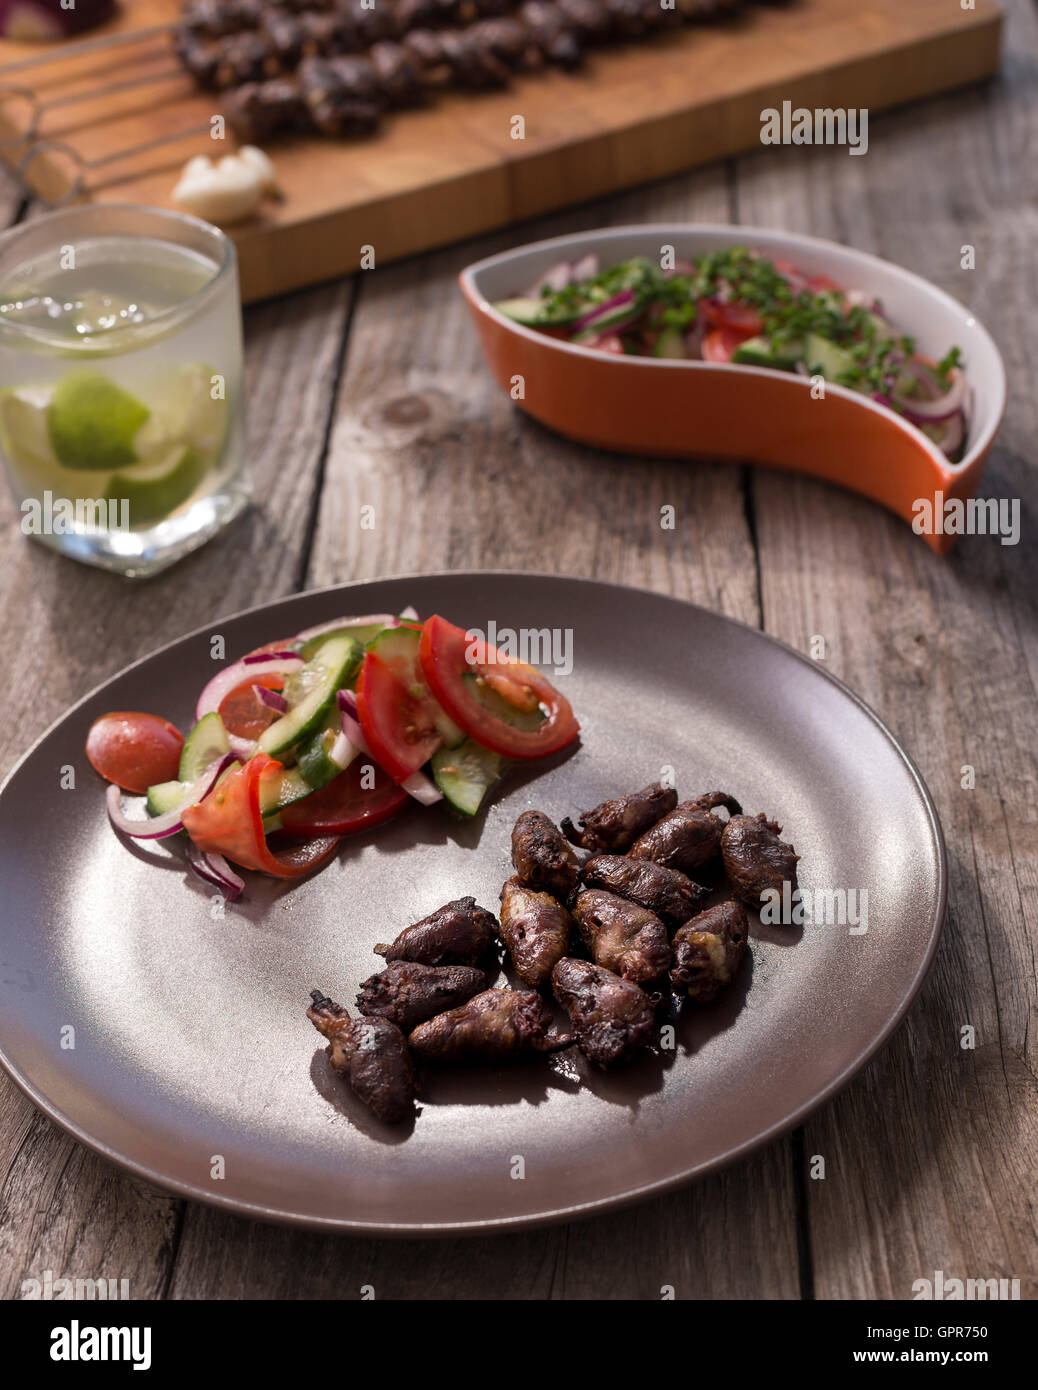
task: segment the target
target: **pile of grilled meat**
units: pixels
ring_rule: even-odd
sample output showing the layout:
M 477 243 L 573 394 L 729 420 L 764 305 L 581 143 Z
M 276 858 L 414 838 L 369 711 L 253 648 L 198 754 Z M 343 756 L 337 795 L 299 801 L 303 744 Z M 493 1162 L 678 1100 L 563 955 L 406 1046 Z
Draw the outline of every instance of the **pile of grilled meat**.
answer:
M 507 87 L 511 75 L 550 66 L 571 70 L 582 65 L 587 48 L 638 39 L 670 27 L 730 17 L 748 8 L 748 0 L 675 0 L 671 8 L 655 0 L 381 0 L 367 9 L 357 0 L 302 3 L 298 0 L 188 0 L 172 36 L 179 62 L 203 89 L 228 92 L 224 115 L 242 142 L 260 143 L 291 132 L 319 133 L 333 138 L 373 132 L 385 110 L 420 105 L 431 91 L 447 86 L 480 90 Z
M 747 907 L 756 908 L 767 890 L 796 889 L 797 854 L 780 838 L 781 827 L 763 815 L 744 816 L 736 799 L 720 791 L 678 804 L 676 790 L 657 784 L 603 803 L 560 829 L 540 810 L 523 811 L 512 830 L 513 874 L 501 889 L 500 920 L 470 897 L 453 900 L 400 933 L 391 944 L 374 947 L 387 966 L 362 984 L 356 1002 L 359 1018 L 315 989 L 307 1015 L 327 1040 L 331 1064 L 382 1122 L 399 1123 L 414 1115 L 415 1061 L 432 1064 L 494 1061 L 576 1047 L 594 1064 L 609 1068 L 626 1062 L 656 1041 L 659 1016 L 673 1006 L 674 996 L 706 1004 L 734 979 L 747 949 Z M 732 897 L 702 909 L 711 892 L 697 878 L 716 877 L 720 866 Z M 523 988 L 487 988 L 499 970 L 498 944 Z M 571 1032 L 552 1033 L 554 1019 L 541 992 L 550 990 L 569 1017 Z M 581 865 L 573 846 L 591 855 Z

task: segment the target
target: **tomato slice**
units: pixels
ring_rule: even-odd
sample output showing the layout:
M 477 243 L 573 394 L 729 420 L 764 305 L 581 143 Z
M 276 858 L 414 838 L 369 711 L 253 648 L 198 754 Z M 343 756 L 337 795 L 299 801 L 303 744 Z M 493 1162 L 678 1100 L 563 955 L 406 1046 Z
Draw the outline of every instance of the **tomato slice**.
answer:
M 283 769 L 281 764 L 262 753 L 257 753 L 236 771 L 230 771 L 204 800 L 184 811 L 182 818 L 185 830 L 198 848 L 205 853 L 217 853 L 243 867 L 260 871 L 276 877 L 290 879 L 298 878 L 323 862 L 335 851 L 338 836 L 323 836 L 308 841 L 289 852 L 275 855 L 266 843 L 260 805 L 260 783 L 264 777 L 275 776 Z
M 358 716 L 362 731 L 374 758 L 395 781 L 404 781 L 424 765 L 440 745 L 442 738 L 432 719 L 429 701 L 413 694 L 389 665 L 374 652 L 367 652 L 355 690 Z
M 541 673 L 530 665 L 506 658 L 489 644 L 436 615 L 425 622 L 420 648 L 420 659 L 425 677 L 444 710 L 472 739 L 491 750 L 515 759 L 533 759 L 558 751 L 576 738 L 580 728 L 569 703 Z M 536 729 L 515 727 L 488 710 L 471 690 L 468 678 L 481 679 L 520 713 L 539 705 L 547 714 L 542 724 Z
M 617 334 L 606 333 L 591 341 L 582 345 L 612 355 L 624 355 L 624 348 L 622 340 Z
M 85 749 L 88 760 L 101 776 L 131 793 L 144 793 L 152 784 L 177 779 L 184 738 L 174 725 L 156 715 L 137 712 L 114 712 L 102 716 L 94 722 L 89 731 Z
M 711 327 L 730 330 L 745 337 L 757 336 L 764 331 L 764 322 L 758 311 L 751 306 L 735 302 L 726 303 L 714 298 L 707 298 L 699 301 L 698 308 Z
M 827 293 L 837 293 L 842 292 L 842 287 L 829 277 L 824 275 L 817 275 L 808 278 L 808 284 L 812 292 L 816 294 Z
M 281 690 L 285 683 L 285 675 L 272 674 L 245 681 L 227 694 L 219 706 L 219 714 L 228 733 L 244 739 L 257 740 L 274 721 L 281 717 L 277 711 L 263 703 L 253 690 L 254 684 L 273 690 Z M 290 650 L 292 638 L 281 641 L 265 644 L 246 655 L 257 655 Z
M 359 757 L 324 788 L 284 808 L 279 815 L 285 833 L 293 836 L 346 835 L 367 829 L 389 819 L 409 800 L 408 794 L 370 759 Z M 363 784 L 373 779 L 373 784 L 369 787 Z
M 702 347 L 702 354 L 705 361 L 717 363 L 725 363 L 730 362 L 734 350 L 747 340 L 747 334 L 724 328 L 714 328 L 704 336 Z

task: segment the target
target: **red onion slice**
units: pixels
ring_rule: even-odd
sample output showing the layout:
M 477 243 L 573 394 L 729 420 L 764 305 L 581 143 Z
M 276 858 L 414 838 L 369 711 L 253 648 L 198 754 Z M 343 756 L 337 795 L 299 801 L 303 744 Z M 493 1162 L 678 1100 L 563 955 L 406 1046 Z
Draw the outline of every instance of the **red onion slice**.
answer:
M 576 283 L 593 278 L 599 274 L 599 257 L 593 253 L 589 253 L 576 262 L 572 267 L 571 274 L 571 283 Z
M 443 794 L 429 778 L 419 770 L 398 784 L 399 786 L 423 805 L 431 805 L 443 799 Z
M 342 617 L 304 630 L 296 634 L 295 641 L 302 643 L 327 633 L 345 629 L 378 625 L 394 628 L 400 624 L 396 615 L 383 613 L 356 617 Z
M 353 691 L 341 690 L 336 694 L 341 717 L 342 730 L 343 734 L 358 751 L 368 757 L 372 756 L 357 718 L 357 708 Z
M 421 620 L 417 611 L 412 605 L 408 605 L 399 614 L 399 619 L 414 622 L 420 622 Z
M 629 303 L 634 304 L 636 296 L 633 290 L 629 289 L 620 292 L 602 303 L 595 306 L 595 308 L 579 318 L 572 325 L 572 331 L 578 332 L 593 326 L 602 315 L 609 313 L 624 304 Z
M 244 891 L 244 881 L 230 866 L 224 857 L 215 853 L 204 853 L 189 841 L 186 856 L 190 866 L 201 879 L 214 885 L 220 889 L 228 901 L 235 901 Z
M 217 711 L 224 698 L 247 679 L 263 675 L 286 674 L 298 669 L 304 659 L 297 653 L 284 653 L 274 657 L 263 655 L 258 659 L 245 658 L 222 670 L 207 683 L 199 697 L 196 707 L 196 720 Z
M 896 395 L 892 398 L 905 415 L 915 423 L 935 424 L 949 420 L 962 409 L 965 400 L 966 382 L 964 374 L 957 369 L 952 368 L 949 374 L 951 385 L 948 391 L 933 400 L 922 400 L 918 398 Z
M 259 700 L 268 707 L 282 714 L 288 711 L 288 702 L 281 692 L 273 690 L 261 685 L 254 684 L 252 688 Z
M 257 653 L 253 653 L 242 658 L 242 664 L 246 666 L 252 666 L 273 660 L 279 660 L 294 663 L 299 663 L 305 661 L 299 652 L 287 649 L 278 651 Z
M 346 769 L 360 750 L 347 732 L 342 728 L 327 755 L 330 761 L 342 770 Z
M 211 764 L 199 778 L 185 789 L 184 796 L 179 806 L 160 816 L 140 820 L 128 818 L 122 810 L 120 788 L 114 784 L 110 784 L 106 792 L 106 801 L 109 817 L 115 827 L 127 836 L 140 839 L 162 839 L 179 832 L 183 827 L 182 819 L 183 811 L 205 799 L 213 789 L 225 770 L 236 760 L 231 754 L 225 754 Z

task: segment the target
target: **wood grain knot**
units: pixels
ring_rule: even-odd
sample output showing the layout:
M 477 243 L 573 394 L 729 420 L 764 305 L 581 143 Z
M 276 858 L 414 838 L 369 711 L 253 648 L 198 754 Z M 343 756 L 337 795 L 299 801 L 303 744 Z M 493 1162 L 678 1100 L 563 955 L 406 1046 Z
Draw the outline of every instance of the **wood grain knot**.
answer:
M 419 395 L 407 394 L 392 399 L 383 407 L 382 414 L 384 421 L 393 426 L 411 426 L 423 423 L 429 419 L 432 413 L 429 403 Z

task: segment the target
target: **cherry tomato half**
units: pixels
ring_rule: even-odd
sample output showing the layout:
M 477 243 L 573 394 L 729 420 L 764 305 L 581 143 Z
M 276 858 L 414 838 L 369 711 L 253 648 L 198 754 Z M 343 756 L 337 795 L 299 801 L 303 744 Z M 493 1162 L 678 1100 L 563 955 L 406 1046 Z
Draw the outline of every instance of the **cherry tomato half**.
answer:
M 704 336 L 702 347 L 702 354 L 705 361 L 717 363 L 729 363 L 733 353 L 747 338 L 746 334 L 723 328 L 714 328 Z
M 156 715 L 137 712 L 114 712 L 102 716 L 94 722 L 89 731 L 85 749 L 88 760 L 101 776 L 131 793 L 144 793 L 152 784 L 177 779 L 184 738 L 170 722 Z
M 274 722 L 281 717 L 277 711 L 264 703 L 256 694 L 253 685 L 259 685 L 272 690 L 281 690 L 285 683 L 284 675 L 272 674 L 245 681 L 228 693 L 220 704 L 218 712 L 228 733 L 241 738 L 255 740 Z M 291 638 L 282 641 L 269 643 L 248 654 L 256 655 L 289 650 Z
M 580 729 L 569 703 L 539 671 L 529 665 L 506 658 L 488 644 L 436 615 L 425 622 L 420 648 L 420 660 L 426 680 L 448 716 L 479 744 L 504 756 L 519 759 L 534 759 L 557 751 L 575 739 Z M 486 708 L 473 692 L 469 681 L 474 677 L 482 680 L 519 712 L 540 706 L 547 716 L 537 729 L 515 727 Z
M 430 701 L 413 694 L 388 664 L 374 652 L 367 652 L 356 687 L 358 718 L 362 731 L 374 758 L 395 781 L 403 781 L 423 766 L 443 741 L 430 715 Z
M 711 327 L 730 330 L 745 338 L 759 335 L 763 332 L 764 322 L 757 310 L 751 306 L 735 302 L 724 303 L 716 299 L 707 298 L 699 301 L 698 309 Z
M 382 769 L 362 755 L 358 757 L 328 785 L 303 799 L 284 808 L 279 815 L 285 834 L 303 837 L 322 835 L 345 835 L 365 830 L 389 819 L 409 800 L 408 794 L 394 783 Z M 372 786 L 363 785 L 373 780 Z

